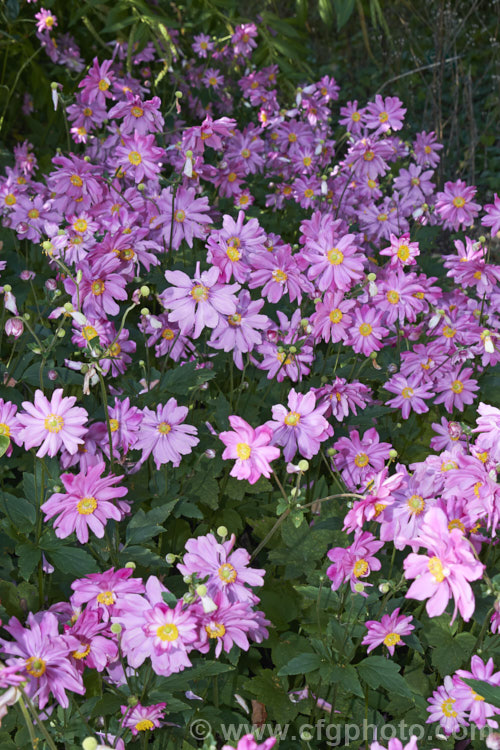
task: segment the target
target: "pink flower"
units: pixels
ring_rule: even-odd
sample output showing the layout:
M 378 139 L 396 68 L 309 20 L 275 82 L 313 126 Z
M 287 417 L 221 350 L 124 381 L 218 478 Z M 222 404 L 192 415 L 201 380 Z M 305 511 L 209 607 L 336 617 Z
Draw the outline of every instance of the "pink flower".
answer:
M 7 450 L 6 454 L 9 458 L 12 453 L 12 440 L 18 445 L 22 444 L 19 436 L 21 429 L 21 425 L 17 417 L 17 407 L 14 403 L 0 399 L 0 434 L 8 438 L 11 442 Z
M 190 279 L 183 271 L 165 271 L 165 277 L 172 286 L 166 289 L 161 296 L 162 303 L 165 309 L 172 311 L 168 319 L 179 323 L 179 327 L 182 334 L 188 335 L 192 334 L 194 338 L 198 338 L 205 327 L 214 328 L 219 324 L 222 315 L 232 315 L 236 314 L 237 300 L 234 294 L 240 290 L 240 284 L 222 284 L 218 282 L 220 272 L 218 268 L 213 265 L 208 271 L 200 272 L 199 263 L 196 268 L 194 279 Z
M 460 730 L 460 726 L 467 726 L 466 713 L 461 703 L 458 703 L 454 695 L 454 686 L 451 676 L 446 676 L 444 680 L 444 685 L 439 687 L 433 693 L 432 697 L 428 700 L 429 704 L 427 710 L 430 714 L 427 723 L 439 722 L 446 735 L 450 735 Z
M 131 174 L 136 184 L 146 179 L 154 179 L 157 174 L 161 171 L 161 160 L 165 154 L 165 149 L 155 146 L 155 137 L 153 134 L 147 135 L 142 135 L 136 129 L 133 136 L 122 136 L 123 145 L 117 147 L 115 153 L 117 165 L 121 166 L 126 174 Z
M 387 750 L 414 750 L 418 750 L 417 740 L 418 741 L 417 736 L 413 735 L 410 740 L 404 747 L 402 743 L 399 739 L 395 738 L 390 739 L 388 742 Z M 386 750 L 378 741 L 370 743 L 370 750 Z
M 309 241 L 303 253 L 304 258 L 311 264 L 307 274 L 309 279 L 315 281 L 320 291 L 346 291 L 355 283 L 361 279 L 365 260 L 363 255 L 358 252 L 358 248 L 354 243 L 356 238 L 354 234 L 348 234 L 339 238 L 334 236 L 333 230 L 320 236 L 317 241 Z
M 444 227 L 457 231 L 460 227 L 471 226 L 481 207 L 478 203 L 471 202 L 477 190 L 474 186 L 467 186 L 465 182 L 461 180 L 454 182 L 446 182 L 444 192 L 438 192 L 436 195 L 436 211 L 441 216 L 444 221 Z
M 214 597 L 213 601 L 216 608 L 208 613 L 204 612 L 202 607 L 198 605 L 199 609 L 200 631 L 200 641 L 196 643 L 196 649 L 206 654 L 210 649 L 210 644 L 215 641 L 215 655 L 217 659 L 223 650 L 228 654 L 234 645 L 246 651 L 251 647 L 247 636 L 253 637 L 256 631 L 268 638 L 268 632 L 265 626 L 271 624 L 266 620 L 261 620 L 262 612 L 255 613 L 251 608 L 252 600 L 231 602 L 223 592 L 219 591 Z
M 56 16 L 48 10 L 41 8 L 39 12 L 35 14 L 35 18 L 37 21 L 37 28 L 38 32 L 42 33 L 46 31 L 49 32 L 56 26 L 58 25 Z
M 170 398 L 165 405 L 158 405 L 155 412 L 145 406 L 143 412 L 144 416 L 138 439 L 134 446 L 135 450 L 142 450 L 141 463 L 145 461 L 152 452 L 157 470 L 163 464 L 170 462 L 176 467 L 180 464 L 182 456 L 191 453 L 194 446 L 198 444 L 197 430 L 195 426 L 182 424 L 188 415 L 188 407 L 179 406 L 174 398 Z
M 103 537 L 108 519 L 112 518 L 119 522 L 129 510 L 129 504 L 123 501 L 117 504 L 111 501 L 125 496 L 128 491 L 125 487 L 114 487 L 123 477 L 110 474 L 106 477 L 102 477 L 105 467 L 105 463 L 101 462 L 88 468 L 86 472 L 77 475 L 69 474 L 62 474 L 61 478 L 67 493 L 54 493 L 41 507 L 46 521 L 50 518 L 57 516 L 54 526 L 57 538 L 65 538 L 75 531 L 78 539 L 82 544 L 87 543 L 89 539 L 89 529 L 99 538 Z
M 70 587 L 75 591 L 70 600 L 73 607 L 77 608 L 84 604 L 89 608 L 99 610 L 103 620 L 108 621 L 110 617 L 129 607 L 133 607 L 138 597 L 136 595 L 143 593 L 144 585 L 141 579 L 131 577 L 134 571 L 130 568 L 124 568 L 116 571 L 112 568 L 102 573 L 89 574 L 84 578 L 75 580 Z
M 440 160 L 440 158 L 437 152 L 443 148 L 442 144 L 436 142 L 436 136 L 434 132 L 426 133 L 426 131 L 422 131 L 416 135 L 416 138 L 413 145 L 414 149 L 414 154 L 416 163 L 421 166 L 427 166 L 436 167 Z
M 310 320 L 315 337 L 320 338 L 326 342 L 338 343 L 347 339 L 347 332 L 352 323 L 352 316 L 349 312 L 357 305 L 353 299 L 344 299 L 344 292 L 326 292 L 322 301 L 317 301 L 315 312 L 311 315 Z
M 439 395 L 435 399 L 436 404 L 443 403 L 448 412 L 452 414 L 454 407 L 463 412 L 466 404 L 472 404 L 475 398 L 475 392 L 479 390 L 479 386 L 476 380 L 469 377 L 473 371 L 472 367 L 461 370 L 459 366 L 444 374 L 442 374 L 439 382 L 434 386 Z
M 383 643 L 388 649 L 389 652 L 393 657 L 396 645 L 404 644 L 401 637 L 403 635 L 408 635 L 415 627 L 411 624 L 412 616 L 407 616 L 399 615 L 401 609 L 397 608 L 389 615 L 387 614 L 382 616 L 381 621 L 370 620 L 365 622 L 368 632 L 363 639 L 362 644 L 368 645 L 367 654 Z
M 494 716 L 500 714 L 500 708 L 486 702 L 482 696 L 461 680 L 466 679 L 473 679 L 485 682 L 496 687 L 500 686 L 500 672 L 493 673 L 495 669 L 493 657 L 485 664 L 479 656 L 473 654 L 471 662 L 471 671 L 458 670 L 453 677 L 454 691 L 454 696 L 462 708 L 469 712 L 469 720 L 481 728 L 487 725 L 498 728 L 497 722 L 490 719 Z
M 349 332 L 350 336 L 348 341 L 352 346 L 354 351 L 368 356 L 373 352 L 379 351 L 382 347 L 381 339 L 388 333 L 389 330 L 380 325 L 382 314 L 375 309 L 366 305 L 361 306 L 363 307 L 354 309 L 354 320 Z
M 151 220 L 151 226 L 159 229 L 166 248 L 176 250 L 180 247 L 182 240 L 186 241 L 189 247 L 193 247 L 193 238 L 205 238 L 207 224 L 211 224 L 212 220 L 208 214 L 210 207 L 206 196 L 196 196 L 196 191 L 193 187 L 185 188 L 181 186 L 177 190 L 174 200 L 170 186 L 163 190 L 159 202 L 161 214 Z
M 142 732 L 148 732 L 163 725 L 161 719 L 165 714 L 166 703 L 160 703 L 148 706 L 144 706 L 139 703 L 133 707 L 125 706 L 121 705 L 121 712 L 123 716 L 121 723 L 124 727 L 131 729 L 132 735 L 135 736 Z
M 470 544 L 457 527 L 449 530 L 447 517 L 441 509 L 434 507 L 428 511 L 421 529 L 419 540 L 422 546 L 427 548 L 429 554 L 423 555 L 412 553 L 404 560 L 405 577 L 416 579 L 411 585 L 405 597 L 423 601 L 428 599 L 426 609 L 429 616 L 434 617 L 441 615 L 445 610 L 452 595 L 455 603 L 452 619 L 453 623 L 458 609 L 465 621 L 469 621 L 474 611 L 475 606 L 474 595 L 469 582 L 481 579 L 485 566 L 475 558 Z
M 420 384 L 420 375 L 413 375 L 408 378 L 400 374 L 395 374 L 389 381 L 384 384 L 385 389 L 390 392 L 396 394 L 396 397 L 388 400 L 385 404 L 401 409 L 402 419 L 408 419 L 412 410 L 416 413 L 421 414 L 430 410 L 423 399 L 430 399 L 434 395 L 432 385 L 428 384 Z
M 384 100 L 380 93 L 375 96 L 375 102 L 371 102 L 367 105 L 364 117 L 364 122 L 368 128 L 375 131 L 375 135 L 386 132 L 390 129 L 394 131 L 400 130 L 403 125 L 404 116 L 407 110 L 403 108 L 401 100 L 397 97 L 388 97 Z
M 229 540 L 219 543 L 212 533 L 187 541 L 185 546 L 187 551 L 183 558 L 183 562 L 177 566 L 180 572 L 185 576 L 196 576 L 202 579 L 208 576 L 206 583 L 209 595 L 214 598 L 219 593 L 223 593 L 231 603 L 244 602 L 253 602 L 255 598 L 250 587 L 264 585 L 263 577 L 265 570 L 249 568 L 250 555 L 243 547 L 232 551 L 237 537 L 233 534 Z
M 283 456 L 287 462 L 291 461 L 298 450 L 304 458 L 309 459 L 318 453 L 322 442 L 333 435 L 333 429 L 322 415 L 329 408 L 326 403 L 318 407 L 316 405 L 316 398 L 312 390 L 304 395 L 298 393 L 292 388 L 288 395 L 288 408 L 281 405 L 273 405 L 272 410 L 273 420 L 266 423 L 273 431 L 273 443 L 284 447 Z
M 381 442 L 376 429 L 371 428 L 366 431 L 361 439 L 357 430 L 351 430 L 348 437 L 341 437 L 333 446 L 339 452 L 335 457 L 335 465 L 342 472 L 342 476 L 349 486 L 359 486 L 372 472 L 380 471 L 388 458 L 391 447 L 389 443 Z
M 82 438 L 88 429 L 84 425 L 88 417 L 86 410 L 80 407 L 74 407 L 76 397 L 62 397 L 63 389 L 55 389 L 50 401 L 46 398 L 40 389 L 35 392 L 34 404 L 27 402 L 21 403 L 25 411 L 18 414 L 18 420 L 22 427 L 18 438 L 24 443 L 26 450 L 36 446 L 40 446 L 36 456 L 41 457 L 48 455 L 54 457 L 62 446 L 71 454 L 76 454 L 78 446 L 84 442 Z
M 494 203 L 484 205 L 484 211 L 488 214 L 482 218 L 481 222 L 483 226 L 491 226 L 491 234 L 494 238 L 500 230 L 500 198 L 495 192 L 494 199 Z
M 259 745 L 253 736 L 254 735 L 248 734 L 242 737 L 238 742 L 236 749 L 232 748 L 234 746 L 224 745 L 221 750 L 271 750 L 274 746 L 276 742 L 276 737 L 269 738 Z
M 279 449 L 270 445 L 273 436 L 272 429 L 265 425 L 259 426 L 255 430 L 245 421 L 236 415 L 229 416 L 230 424 L 234 431 L 220 432 L 219 437 L 226 447 L 222 455 L 222 459 L 236 459 L 236 463 L 229 474 L 239 479 L 247 479 L 250 484 L 255 484 L 261 475 L 269 478 L 272 470 L 269 462 L 278 458 L 280 454 Z
M 6 665 L 23 667 L 25 679 L 29 680 L 26 692 L 33 699 L 37 698 L 40 710 L 45 707 L 51 693 L 62 707 L 68 708 L 69 701 L 66 690 L 83 695 L 85 690 L 81 677 L 70 660 L 71 651 L 79 647 L 79 641 L 71 636 L 59 634 L 57 617 L 50 612 L 45 612 L 36 618 L 31 612 L 28 616 L 28 628 L 24 628 L 16 617 L 12 617 L 4 628 L 15 640 L 11 641 L 0 639 L 1 650 L 14 658 L 8 660 Z
M 356 529 L 354 541 L 349 547 L 339 547 L 328 550 L 327 556 L 333 564 L 327 570 L 327 575 L 332 582 L 331 588 L 335 591 L 346 581 L 350 581 L 351 590 L 355 592 L 360 588 L 373 585 L 359 580 L 369 575 L 372 570 L 380 570 L 382 564 L 373 555 L 380 550 L 384 543 L 378 540 L 370 533 Z M 358 592 L 364 596 L 368 596 L 362 590 Z
M 399 265 L 403 266 L 416 264 L 416 257 L 420 254 L 418 242 L 410 242 L 410 233 L 406 233 L 398 237 L 391 233 L 390 236 L 390 246 L 380 251 L 380 255 L 390 256 L 390 266 L 395 266 Z
M 102 672 L 107 666 L 118 659 L 118 648 L 113 639 L 114 637 L 109 629 L 109 623 L 101 621 L 99 610 L 86 608 L 77 618 L 73 626 L 66 628 L 66 634 L 74 637 L 79 642 L 79 646 L 71 652 L 71 656 L 78 671 L 83 672 L 86 667 Z

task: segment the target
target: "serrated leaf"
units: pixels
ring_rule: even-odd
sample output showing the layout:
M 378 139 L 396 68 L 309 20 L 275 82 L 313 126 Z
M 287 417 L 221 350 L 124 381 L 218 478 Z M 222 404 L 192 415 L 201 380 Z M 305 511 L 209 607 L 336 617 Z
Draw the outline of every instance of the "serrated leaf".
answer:
M 382 656 L 372 656 L 365 659 L 355 666 L 360 678 L 372 688 L 384 687 L 389 692 L 394 691 L 401 695 L 411 698 L 412 693 L 404 679 L 400 674 L 398 665 L 393 661 Z
M 126 544 L 132 544 L 136 545 L 149 540 L 161 533 L 165 531 L 164 527 L 150 521 L 147 514 L 140 508 L 133 516 L 126 529 Z
M 94 558 L 84 550 L 72 547 L 60 547 L 47 552 L 47 557 L 58 572 L 74 576 L 82 577 L 89 573 L 94 573 L 99 571 Z
M 305 653 L 294 657 L 284 666 L 278 671 L 278 676 L 294 675 L 299 674 L 304 674 L 318 669 L 321 665 L 321 659 L 318 654 L 310 653 Z
M 359 681 L 356 669 L 351 665 L 344 666 L 336 666 L 327 670 L 324 670 L 323 674 L 326 682 L 334 684 L 338 683 L 342 686 L 342 690 L 362 698 L 364 697 L 364 692 Z
M 439 672 L 443 677 L 447 675 L 452 674 L 458 669 L 464 666 L 469 660 L 475 644 L 475 637 L 470 633 L 460 633 L 453 636 L 447 631 L 435 628 L 426 637 L 430 645 L 434 647 L 431 657 L 432 664 Z
M 18 568 L 20 573 L 24 580 L 28 581 L 39 562 L 41 558 L 41 551 L 39 548 L 28 542 L 29 543 L 20 544 L 16 546 L 16 554 L 19 558 L 18 563 Z
M 0 507 L 8 518 L 14 525 L 17 529 L 25 531 L 33 527 L 36 521 L 36 511 L 34 506 L 25 498 L 12 495 L 9 493 L 3 493 L 0 497 Z

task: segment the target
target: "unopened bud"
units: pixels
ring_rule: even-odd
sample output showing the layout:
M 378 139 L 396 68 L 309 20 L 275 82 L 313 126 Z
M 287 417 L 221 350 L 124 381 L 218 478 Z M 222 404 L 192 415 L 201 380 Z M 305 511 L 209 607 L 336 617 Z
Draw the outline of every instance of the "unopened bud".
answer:
M 139 700 L 138 696 L 134 695 L 132 695 L 128 697 L 127 702 L 130 707 L 134 707 L 138 705 L 139 701 Z
M 178 99 L 181 99 L 183 97 L 183 93 L 181 91 L 177 90 L 175 93 L 175 97 Z
M 307 460 L 303 459 L 298 462 L 298 466 L 300 470 L 300 471 L 304 472 L 308 471 L 309 467 L 309 463 Z
M 137 185 L 137 189 L 141 192 L 143 192 L 146 188 L 146 187 L 145 183 L 141 182 Z
M 328 456 L 332 457 L 337 454 L 338 451 L 334 448 L 333 447 L 329 447 L 326 452 Z
M 54 381 L 58 378 L 58 374 L 57 371 L 53 370 L 49 370 L 47 374 L 49 379 L 49 380 Z
M 367 276 L 367 280 L 370 282 L 374 282 L 376 279 L 376 274 L 374 273 L 369 273 Z
M 484 235 L 480 235 L 478 239 L 479 243 L 484 244 L 486 241 L 486 237 Z
M 66 333 L 67 332 L 63 329 L 61 329 L 57 331 L 57 335 L 60 339 L 61 338 L 65 337 Z
M 15 338 L 19 338 L 23 334 L 24 330 L 24 325 L 22 320 L 16 319 L 8 319 L 5 323 L 5 331 L 8 336 L 12 336 Z
M 377 352 L 371 352 L 370 355 L 370 359 L 372 360 L 376 360 L 377 358 Z
M 227 527 L 223 526 L 219 526 L 217 529 L 217 535 L 221 537 L 226 537 L 228 533 L 228 531 Z
M 83 740 L 82 745 L 83 750 L 95 750 L 98 746 L 98 741 L 93 737 L 89 736 Z
M 357 582 L 354 586 L 355 591 L 358 593 L 362 593 L 364 590 L 364 584 L 360 582 Z
M 297 352 L 297 348 L 293 345 L 289 347 L 289 351 L 291 354 L 295 354 Z
M 390 588 L 390 587 L 389 583 L 385 582 L 383 582 L 379 584 L 378 588 L 379 592 L 383 594 L 387 594 L 389 592 Z
M 198 596 L 203 597 L 207 595 L 207 589 L 206 585 L 202 584 L 201 584 L 196 587 L 196 594 L 197 592 Z
M 176 555 L 172 553 L 168 553 L 165 558 L 166 562 L 171 565 L 175 563 L 176 557 Z
M 189 604 L 193 602 L 195 597 L 194 596 L 194 595 L 190 593 L 186 593 L 183 597 L 183 600 L 185 604 Z
M 211 459 L 215 458 L 216 454 L 215 450 L 211 449 L 207 449 L 204 453 L 205 457 L 209 459 Z
M 144 285 L 140 287 L 140 294 L 145 297 L 149 295 L 150 293 L 150 289 L 148 286 Z
M 129 562 L 125 563 L 125 566 L 123 567 L 135 570 L 136 569 L 136 565 L 135 562 L 131 561 L 128 561 Z
M 12 286 L 9 284 L 5 284 L 3 288 L 4 292 L 8 293 L 12 291 Z
M 149 315 L 150 312 L 148 308 L 144 307 L 145 308 L 141 308 L 140 313 L 141 315 L 145 316 Z
M 191 159 L 193 155 L 193 154 L 192 150 L 189 149 L 185 152 L 186 158 Z
M 122 626 L 118 623 L 113 623 L 110 627 L 111 632 L 116 635 L 121 633 L 122 629 Z
M 389 457 L 394 460 L 395 459 L 397 458 L 398 454 L 398 452 L 394 449 L 390 449 L 389 453 Z

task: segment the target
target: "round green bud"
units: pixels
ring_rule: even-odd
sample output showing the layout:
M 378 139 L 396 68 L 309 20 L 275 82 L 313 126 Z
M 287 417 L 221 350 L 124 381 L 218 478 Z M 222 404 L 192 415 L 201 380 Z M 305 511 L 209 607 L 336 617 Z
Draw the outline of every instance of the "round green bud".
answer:
M 135 570 L 136 569 L 136 565 L 135 562 L 131 561 L 127 561 L 129 562 L 126 562 L 124 567 L 127 568 Z
M 320 304 L 322 300 L 321 297 L 318 297 L 313 300 L 313 301 L 315 305 Z
M 291 497 L 295 497 L 298 493 L 298 491 L 296 487 L 293 487 L 290 491 L 290 493 Z
M 321 383 L 324 384 L 328 381 L 328 377 L 324 375 L 320 378 Z
M 370 282 L 374 282 L 376 279 L 377 278 L 375 273 L 369 273 L 367 276 L 368 281 Z
M 378 588 L 379 592 L 383 594 L 387 594 L 389 592 L 390 588 L 390 584 L 387 582 L 383 582 L 379 584 Z
M 354 585 L 355 592 L 360 593 L 364 591 L 364 584 L 360 582 L 359 582 Z
M 134 695 L 132 695 L 128 697 L 127 702 L 130 707 L 134 707 L 138 705 L 139 701 L 139 700 L 138 696 Z
M 309 324 L 309 320 L 306 318 L 302 318 L 300 322 L 300 325 L 303 327 L 307 326 Z
M 87 737 L 83 740 L 82 745 L 83 750 L 95 750 L 98 746 L 98 741 L 93 737 L 88 736 L 90 737 Z
M 141 308 L 140 313 L 141 315 L 145 316 L 149 315 L 149 311 L 150 312 L 148 308 L 144 307 L 145 308 Z
M 66 334 L 66 331 L 63 329 L 61 329 L 57 331 L 57 336 L 60 338 L 64 338 Z
M 43 250 L 47 252 L 53 248 L 53 246 L 51 242 L 47 240 L 43 242 L 42 245 Z
M 89 370 L 90 369 L 88 365 L 87 364 L 83 364 L 81 368 L 80 372 L 85 375 Z
M 486 241 L 486 237 L 484 235 L 480 235 L 478 239 L 479 243 L 484 244 Z
M 203 597 L 207 595 L 207 589 L 206 585 L 202 584 L 201 584 L 196 587 L 196 594 L 197 592 L 198 596 Z
M 185 152 L 186 158 L 191 159 L 193 155 L 193 154 L 192 150 L 189 149 Z
M 304 472 L 308 471 L 309 467 L 309 463 L 307 460 L 303 459 L 298 462 L 298 466 L 300 470 L 300 471 Z
M 52 90 L 56 90 L 57 89 L 59 85 L 58 83 L 54 81 L 53 83 L 52 81 L 50 85 Z
M 140 287 L 140 292 L 141 296 L 145 297 L 149 295 L 150 293 L 150 288 L 146 285 L 144 285 Z
M 183 597 L 183 601 L 187 604 L 189 604 L 193 602 L 195 598 L 194 595 L 190 593 L 186 593 Z
M 228 532 L 228 531 L 227 527 L 223 526 L 219 526 L 217 529 L 217 535 L 223 537 L 227 536 Z
M 322 175 L 321 178 L 322 181 L 325 181 L 329 178 L 325 175 Z
M 146 188 L 145 184 L 142 182 L 141 182 L 137 185 L 137 189 L 141 192 L 143 192 Z
M 278 346 L 277 349 L 278 353 L 283 353 L 284 349 L 283 346 Z
M 118 623 L 113 623 L 110 627 L 111 632 L 117 635 L 118 634 L 120 634 L 122 630 L 122 626 Z
M 377 358 L 377 352 L 371 352 L 370 355 L 370 359 L 372 360 L 376 360 Z
M 309 730 L 305 729 L 301 731 L 300 736 L 303 741 L 308 742 L 312 740 L 313 736 L 311 732 Z
M 12 286 L 9 284 L 5 284 L 3 288 L 5 293 L 11 292 L 12 290 Z
M 181 91 L 177 90 L 175 93 L 175 97 L 178 99 L 181 99 L 183 97 L 183 93 Z
M 192 580 L 192 576 L 190 575 L 187 575 L 183 576 L 183 582 L 186 584 L 190 584 Z
M 176 555 L 172 553 L 168 553 L 165 558 L 166 562 L 171 565 L 175 563 L 176 557 Z
M 328 456 L 332 457 L 337 454 L 337 450 L 335 448 L 331 447 L 329 447 L 326 452 Z
M 63 307 L 66 312 L 73 312 L 74 309 L 72 303 L 70 302 L 66 302 Z
M 398 455 L 398 452 L 394 449 L 390 449 L 389 453 L 389 457 L 392 459 L 396 459 Z

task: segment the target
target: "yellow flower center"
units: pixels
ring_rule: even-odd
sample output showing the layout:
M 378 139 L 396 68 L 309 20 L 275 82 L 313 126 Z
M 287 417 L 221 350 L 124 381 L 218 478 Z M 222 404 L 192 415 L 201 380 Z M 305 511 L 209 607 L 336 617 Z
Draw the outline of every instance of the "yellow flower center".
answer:
M 79 660 L 85 658 L 90 653 L 91 647 L 89 643 L 82 651 L 78 651 L 76 650 L 71 653 L 71 654 L 74 658 Z
M 476 456 L 482 463 L 486 463 L 486 462 L 488 459 L 488 452 L 486 451 L 482 451 L 484 452 L 478 453 L 477 452 Z
M 10 193 L 6 195 L 4 200 L 6 205 L 11 206 L 15 204 L 16 202 L 16 198 L 14 194 Z
M 238 458 L 242 460 L 246 460 L 250 457 L 251 453 L 251 446 L 247 443 L 242 442 L 237 444 L 236 451 Z
M 459 394 L 463 391 L 464 387 L 462 382 L 458 380 L 454 380 L 451 386 L 451 389 L 454 393 Z
M 89 515 L 93 513 L 96 509 L 98 505 L 96 498 L 92 497 L 85 497 L 77 503 L 77 509 L 79 514 L 84 515 Z
M 407 260 L 410 254 L 410 251 L 408 245 L 404 244 L 400 245 L 397 252 L 397 256 L 400 260 L 405 261 Z
M 138 731 L 144 731 L 151 730 L 154 728 L 154 724 L 151 720 L 147 719 L 142 719 L 136 723 L 135 728 Z
M 386 297 L 389 303 L 392 304 L 397 304 L 399 301 L 400 297 L 399 293 L 395 290 L 391 290 L 387 292 Z
M 54 17 L 49 15 L 45 19 L 45 23 L 48 28 L 52 28 L 52 27 L 54 23 L 55 19 Z
M 109 356 L 114 357 L 118 357 L 121 352 L 121 345 L 116 342 L 112 344 L 112 345 L 109 349 Z
M 359 330 L 358 328 L 360 334 L 365 337 L 371 334 L 373 329 L 371 325 L 367 323 L 363 323 L 359 326 Z
M 202 302 L 208 300 L 209 292 L 208 288 L 201 284 L 197 284 L 199 285 L 194 286 L 190 293 L 193 298 L 196 302 Z
M 360 467 L 361 468 L 365 467 L 369 462 L 369 458 L 367 454 L 363 452 L 359 452 L 355 457 L 354 461 L 356 466 Z
M 480 695 L 471 688 L 471 690 L 473 697 L 474 701 L 483 701 L 485 700 L 483 696 Z
M 402 390 L 401 394 L 403 397 L 404 398 L 411 398 L 414 394 L 414 392 L 412 388 L 410 387 L 406 387 Z
M 441 560 L 436 556 L 434 556 L 428 560 L 428 568 L 436 583 L 441 583 L 445 579 L 445 575 L 443 571 L 443 566 Z
M 87 341 L 89 341 L 98 336 L 98 334 L 96 330 L 93 326 L 87 325 L 82 328 L 82 337 Z
M 93 281 L 91 285 L 91 291 L 94 296 L 99 296 L 103 294 L 105 290 L 105 284 L 103 280 L 102 279 L 98 279 L 94 281 Z
M 226 252 L 227 257 L 233 262 L 237 262 L 241 257 L 241 252 L 238 250 L 236 246 L 229 245 Z
M 391 633 L 390 633 L 384 638 L 383 643 L 388 647 L 397 645 L 402 640 L 400 635 L 397 633 L 393 632 Z
M 247 159 L 250 157 L 251 153 L 249 149 L 245 148 L 241 151 L 241 156 L 246 159 Z
M 116 432 L 119 428 L 119 421 L 116 419 L 113 418 L 109 420 L 109 423 L 111 432 Z
M 303 162 L 304 166 L 309 167 L 312 162 L 312 160 L 310 156 L 305 156 L 307 157 L 303 157 Z
M 83 111 L 83 114 L 88 117 L 92 116 L 93 112 L 93 110 L 89 107 L 85 107 Z
M 295 133 L 289 133 L 288 138 L 289 142 L 295 142 L 297 141 L 297 137 Z
M 78 232 L 82 233 L 86 231 L 88 225 L 86 220 L 81 218 L 80 218 L 73 223 L 73 229 Z
M 143 116 L 144 112 L 142 108 L 138 106 L 133 106 L 131 109 L 131 113 L 134 117 L 138 118 Z
M 388 217 L 386 213 L 382 213 L 377 216 L 377 220 L 380 222 L 384 222 L 387 221 Z
M 366 560 L 360 558 L 354 565 L 353 570 L 354 576 L 358 578 L 364 575 L 366 575 L 369 570 L 369 566 Z
M 181 210 L 175 211 L 174 218 L 178 223 L 183 223 L 186 217 L 185 211 Z
M 455 698 L 449 698 L 443 702 L 441 706 L 441 710 L 446 717 L 457 717 L 457 712 L 453 709 L 453 705 L 455 702 Z
M 235 326 L 239 325 L 241 322 L 241 315 L 237 313 L 234 314 L 228 317 L 228 321 L 229 325 L 234 327 Z
M 127 262 L 132 260 L 135 256 L 135 254 L 132 248 L 124 248 L 118 252 L 118 257 L 122 260 Z
M 448 528 L 450 532 L 453 529 L 460 529 L 464 534 L 465 532 L 465 526 L 461 520 L 459 519 L 452 519 L 448 524 Z
M 157 636 L 160 640 L 165 641 L 171 642 L 176 640 L 179 636 L 179 632 L 177 626 L 172 623 L 167 623 L 157 628 Z
M 312 189 L 308 188 L 304 191 L 304 195 L 306 198 L 310 198 L 314 196 L 314 192 Z
M 101 91 L 105 91 L 109 89 L 110 85 L 110 84 L 107 80 L 103 79 L 102 78 L 99 82 L 98 87 L 100 90 Z
M 5 423 L 0 423 L 0 435 L 10 436 L 10 426 Z
M 334 308 L 330 313 L 329 316 L 330 321 L 335 324 L 341 322 L 343 315 L 342 311 L 338 308 Z
M 217 85 L 217 81 L 216 77 L 213 76 L 209 78 L 209 84 L 213 86 Z
M 232 172 L 230 172 L 227 177 L 227 179 L 230 183 L 234 182 L 237 178 L 237 177 L 236 173 Z
M 352 121 L 356 122 L 360 121 L 361 117 L 360 113 L 356 111 L 352 113 L 351 116 Z M 365 157 L 366 159 L 366 154 Z M 373 156 L 372 157 L 373 159 Z
M 414 494 L 407 499 L 407 505 L 412 515 L 419 515 L 423 510 L 425 506 L 425 503 L 422 496 Z
M 57 433 L 61 431 L 64 425 L 64 420 L 61 416 L 50 413 L 45 419 L 44 422 L 45 429 L 52 433 Z
M 420 181 L 418 177 L 413 177 L 411 180 L 411 184 L 415 186 L 418 186 L 420 183 Z
M 128 158 L 131 164 L 136 166 L 142 163 L 142 158 L 138 151 L 131 151 L 128 156 Z
M 286 416 L 284 420 L 285 424 L 289 426 L 296 426 L 300 421 L 300 414 L 294 411 L 290 411 Z
M 70 179 L 71 184 L 74 186 L 80 187 L 83 185 L 83 181 L 81 177 L 79 175 L 73 174 Z
M 173 330 L 169 328 L 165 328 L 161 334 L 162 338 L 167 340 L 171 340 L 173 339 L 175 334 Z
M 424 146 L 424 151 L 426 154 L 430 154 L 432 150 L 430 146 L 429 145 L 425 145 L 427 146 Z
M 28 673 L 37 678 L 42 676 L 46 670 L 46 662 L 38 656 L 33 656 L 26 659 L 25 666 Z
M 205 629 L 210 639 L 212 639 L 224 636 L 226 631 L 225 626 L 221 623 L 213 622 L 205 626 Z
M 459 208 L 463 207 L 464 206 L 466 202 L 464 198 L 460 196 L 458 196 L 454 198 L 452 202 L 454 207 Z
M 237 576 L 237 572 L 233 566 L 229 563 L 224 563 L 218 570 L 218 575 L 222 582 L 226 584 L 232 583 L 236 580 Z
M 456 334 L 456 329 L 453 328 L 447 325 L 443 329 L 443 335 L 447 338 L 453 338 Z
M 114 594 L 112 590 L 107 590 L 98 594 L 96 598 L 98 603 L 105 604 L 103 605 L 109 606 L 113 605 L 115 600 Z
M 364 153 L 364 160 L 368 161 L 372 161 L 374 159 L 375 155 L 373 151 L 369 150 Z
M 39 211 L 36 209 L 31 209 L 28 213 L 28 217 L 31 219 L 35 219 L 39 217 Z
M 163 435 L 167 435 L 171 430 L 172 429 L 170 425 L 166 422 L 162 422 L 158 425 L 157 429 L 159 433 Z
M 379 121 L 382 123 L 384 123 L 388 121 L 389 117 L 388 113 L 385 111 L 384 111 L 379 114 Z
M 458 468 L 458 464 L 456 462 L 452 461 L 447 461 L 449 462 L 443 462 L 441 469 L 442 472 L 445 472 L 456 469 Z
M 331 248 L 327 254 L 328 259 L 331 265 L 339 265 L 343 262 L 344 258 L 342 251 L 337 248 Z
M 279 283 L 283 283 L 287 281 L 288 275 L 283 270 L 279 269 L 275 269 L 272 273 L 272 276 L 273 280 Z

